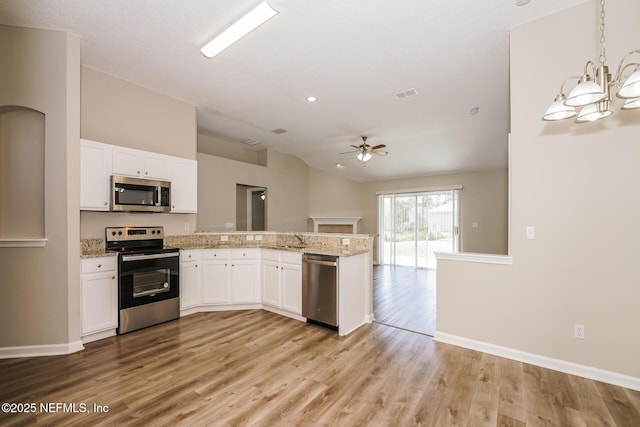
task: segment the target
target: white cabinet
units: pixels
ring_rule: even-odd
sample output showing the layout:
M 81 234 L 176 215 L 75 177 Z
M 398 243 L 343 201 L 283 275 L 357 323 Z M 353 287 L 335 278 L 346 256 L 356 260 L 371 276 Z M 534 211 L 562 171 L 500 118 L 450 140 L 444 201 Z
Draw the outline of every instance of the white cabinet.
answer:
M 129 176 L 146 179 L 170 180 L 171 176 L 171 161 L 170 156 L 123 147 L 113 146 L 113 174 L 118 175 Z
M 112 146 L 92 141 L 81 139 L 80 154 L 81 159 L 80 166 L 80 210 L 107 211 L 110 209 L 110 177 L 112 173 Z
M 228 250 L 202 250 L 202 303 L 206 305 L 225 304 L 230 303 L 230 255 Z
M 302 254 L 295 252 L 271 250 L 264 250 L 262 257 L 262 300 L 263 304 L 287 311 L 297 315 L 301 315 L 302 301 Z
M 113 335 L 118 325 L 117 280 L 117 257 L 112 257 L 81 259 L 81 312 L 82 338 L 83 342 L 87 342 Z
M 197 161 L 193 160 L 178 158 L 171 158 L 171 202 L 172 206 L 171 213 L 197 213 L 197 190 L 198 186 L 197 165 Z
M 262 259 L 262 303 L 268 305 L 279 308 L 281 306 L 280 267 L 281 269 L 279 251 L 273 250 L 263 250 Z
M 200 251 L 196 250 L 180 250 L 180 309 L 183 310 L 194 308 L 200 305 L 201 297 L 201 282 Z
M 231 289 L 231 303 L 259 303 L 261 299 L 260 297 L 259 276 L 259 249 L 235 249 L 231 251 L 231 277 L 230 281 Z
M 207 305 L 230 304 L 253 304 L 260 303 L 259 264 L 259 249 L 232 249 L 226 250 L 214 249 L 202 251 L 203 266 L 202 283 L 202 303 Z

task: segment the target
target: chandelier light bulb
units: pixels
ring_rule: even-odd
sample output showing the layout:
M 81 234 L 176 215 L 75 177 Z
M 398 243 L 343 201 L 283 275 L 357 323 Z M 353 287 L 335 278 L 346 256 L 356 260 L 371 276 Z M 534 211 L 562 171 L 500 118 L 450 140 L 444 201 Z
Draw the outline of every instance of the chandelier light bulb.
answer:
M 623 84 L 621 88 L 617 93 L 618 97 L 623 99 L 636 98 L 640 97 L 640 69 L 631 75 Z
M 563 94 L 559 94 L 554 101 L 549 107 L 543 116 L 543 120 L 548 121 L 554 121 L 561 120 L 573 117 L 577 115 L 575 108 L 565 105 L 564 102 L 566 98 Z

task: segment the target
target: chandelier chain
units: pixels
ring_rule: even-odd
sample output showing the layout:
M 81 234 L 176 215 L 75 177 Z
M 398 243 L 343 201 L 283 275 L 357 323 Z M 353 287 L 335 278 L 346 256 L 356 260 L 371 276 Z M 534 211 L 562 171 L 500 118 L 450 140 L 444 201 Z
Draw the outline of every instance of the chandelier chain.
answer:
M 605 37 L 605 0 L 600 1 L 601 6 L 600 21 L 600 55 L 599 60 L 601 65 L 605 65 L 606 61 Z

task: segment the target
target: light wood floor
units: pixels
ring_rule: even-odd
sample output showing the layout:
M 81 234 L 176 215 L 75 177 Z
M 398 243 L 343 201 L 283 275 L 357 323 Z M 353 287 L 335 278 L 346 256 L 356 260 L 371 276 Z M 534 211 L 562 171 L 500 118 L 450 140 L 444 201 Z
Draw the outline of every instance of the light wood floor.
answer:
M 640 393 L 432 341 L 430 337 L 374 323 L 362 327 L 347 337 L 340 337 L 334 332 L 260 310 L 246 311 L 201 313 L 133 333 L 88 344 L 85 351 L 66 356 L 0 360 L 0 402 L 54 402 L 108 405 L 108 414 L 75 413 L 0 414 L 0 425 L 136 425 L 198 426 L 202 425 L 355 426 L 616 426 L 633 427 L 640 421 Z
M 374 286 L 374 315 L 377 322 L 433 336 L 436 329 L 436 270 L 420 269 L 410 267 L 381 265 L 375 265 L 373 282 Z

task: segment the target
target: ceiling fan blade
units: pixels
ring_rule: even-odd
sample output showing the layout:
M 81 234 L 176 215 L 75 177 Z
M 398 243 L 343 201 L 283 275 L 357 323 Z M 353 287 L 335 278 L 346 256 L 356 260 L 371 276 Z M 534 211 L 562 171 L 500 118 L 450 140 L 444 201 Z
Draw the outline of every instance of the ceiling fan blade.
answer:
M 372 150 L 375 150 L 386 147 L 386 145 L 384 144 L 381 144 L 371 147 Z
M 376 151 L 371 151 L 371 154 L 383 156 L 389 155 L 387 151 L 383 151 L 375 150 Z
M 358 150 L 362 149 L 362 146 L 350 145 L 350 147 L 352 147 Z

